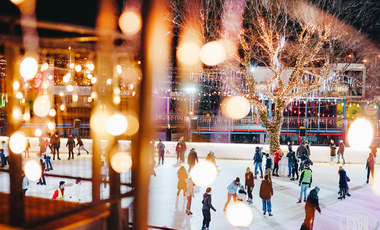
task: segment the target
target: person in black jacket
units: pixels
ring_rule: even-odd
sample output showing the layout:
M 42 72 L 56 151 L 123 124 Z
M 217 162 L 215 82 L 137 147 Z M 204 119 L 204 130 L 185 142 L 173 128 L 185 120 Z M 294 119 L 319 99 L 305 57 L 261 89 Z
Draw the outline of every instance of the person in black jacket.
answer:
M 339 190 L 340 197 L 339 195 L 338 199 L 345 199 L 345 196 L 347 192 L 348 184 L 348 183 L 350 180 L 347 175 L 346 171 L 344 170 L 342 166 L 340 166 L 339 169 L 339 184 L 340 192 Z
M 189 172 L 190 172 L 193 167 L 198 163 L 198 157 L 196 152 L 194 148 L 192 148 L 188 156 L 188 160 L 187 160 L 189 167 L 188 173 Z
M 301 227 L 301 230 L 312 230 L 313 228 L 314 223 L 315 211 L 316 209 L 322 215 L 321 210 L 319 206 L 319 203 L 318 192 L 321 190 L 317 187 L 315 187 L 315 188 L 311 190 L 307 198 L 307 201 L 305 205 L 305 218 L 303 223 Z
M 294 181 L 294 180 L 298 181 L 299 176 L 298 171 L 298 158 L 294 153 L 292 168 L 292 178 L 290 180 Z M 297 176 L 296 179 L 294 178 L 295 174 Z
M 291 177 L 293 162 L 293 158 L 295 157 L 295 153 L 291 150 L 291 146 L 289 146 L 290 151 L 288 152 L 286 156 L 288 160 L 288 177 Z
M 89 154 L 89 150 L 88 152 L 84 147 L 83 141 L 82 141 L 80 136 L 77 136 L 77 142 L 76 146 L 78 146 L 79 144 L 78 151 L 78 156 L 80 155 L 80 151 L 81 149 L 86 151 L 87 155 Z
M 68 160 L 70 160 L 70 153 L 72 157 L 71 159 L 74 159 L 74 155 L 73 150 L 75 146 L 75 140 L 71 133 L 70 132 L 69 136 L 66 146 L 67 148 L 68 146 Z
M 52 136 L 50 141 L 53 146 L 53 160 L 55 160 L 55 155 L 57 152 L 57 159 L 60 160 L 61 160 L 59 156 L 60 142 L 60 138 L 58 134 L 58 132 L 56 132 L 56 134 Z
M 211 202 L 211 187 L 209 187 L 206 189 L 206 193 L 204 193 L 202 202 L 203 206 L 202 209 L 203 217 L 202 230 L 207 229 L 209 228 L 209 224 L 211 221 L 211 216 L 210 209 L 213 209 L 215 213 L 216 211 Z

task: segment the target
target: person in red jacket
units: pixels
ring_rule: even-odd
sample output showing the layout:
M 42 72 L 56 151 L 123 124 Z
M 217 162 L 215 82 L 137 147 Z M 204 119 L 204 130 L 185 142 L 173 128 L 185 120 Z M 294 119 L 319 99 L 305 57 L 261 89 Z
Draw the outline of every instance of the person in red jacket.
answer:
M 55 200 L 64 200 L 64 194 L 65 188 L 64 190 L 65 184 L 65 182 L 64 181 L 60 181 L 59 186 L 60 187 L 56 189 L 53 195 L 52 199 Z
M 273 176 L 275 176 L 279 177 L 278 173 L 279 165 L 280 164 L 278 164 L 281 159 L 280 153 L 281 155 L 281 150 L 278 150 L 275 154 L 274 161 Z

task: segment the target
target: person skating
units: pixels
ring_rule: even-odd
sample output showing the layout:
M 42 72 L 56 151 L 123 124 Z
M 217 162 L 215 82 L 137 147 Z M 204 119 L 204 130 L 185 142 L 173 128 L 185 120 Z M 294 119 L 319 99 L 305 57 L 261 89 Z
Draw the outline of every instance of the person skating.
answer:
M 100 170 L 101 176 L 101 180 L 104 185 L 104 187 L 105 189 L 107 184 L 108 178 L 108 169 L 104 161 L 101 161 L 101 166 Z
M 290 180 L 294 181 L 294 180 L 298 181 L 299 177 L 298 170 L 298 157 L 294 154 L 292 166 L 292 178 Z M 294 178 L 295 176 L 296 174 L 296 178 Z
M 22 183 L 22 187 L 24 197 L 25 196 L 27 189 L 28 191 L 29 184 L 29 180 L 26 176 L 24 171 L 22 171 L 22 180 L 23 178 Z
M 268 175 L 270 181 L 271 181 L 271 177 L 272 165 L 272 160 L 269 154 L 268 153 L 264 156 L 266 156 L 265 174 L 266 175 Z
M 64 181 L 60 181 L 59 184 L 59 186 L 55 191 L 52 198 L 54 200 L 64 200 L 65 195 L 64 193 L 65 191 L 64 186 L 65 188 L 65 183 Z
M 158 164 L 159 166 L 160 162 L 163 166 L 164 162 L 165 146 L 163 142 L 162 144 L 162 139 L 159 139 L 159 143 L 157 145 L 158 153 L 159 157 Z
M 53 170 L 52 164 L 51 161 L 51 152 L 52 150 L 50 145 L 48 146 L 47 147 L 45 153 L 44 153 L 46 157 L 46 167 L 45 171 L 48 171 Z
M 312 182 L 312 172 L 310 169 L 308 164 L 307 163 L 304 167 L 303 171 L 301 173 L 299 180 L 299 186 L 301 186 L 300 197 L 297 203 L 301 203 L 302 201 L 302 193 L 304 196 L 304 202 L 306 202 L 307 188 L 309 187 L 310 189 Z
M 42 173 L 41 172 L 41 176 L 38 183 L 36 184 L 39 185 L 46 185 L 46 182 L 44 174 L 45 170 L 45 161 L 43 155 L 44 154 L 40 154 L 39 160 Z
M 263 177 L 262 162 L 263 154 L 261 151 L 260 147 L 257 146 L 255 150 L 255 153 L 253 158 L 255 167 L 254 173 L 255 171 L 255 176 L 257 179 L 257 170 L 259 167 L 261 175 L 260 178 L 264 178 Z
M 211 197 L 211 187 L 209 187 L 206 189 L 206 193 L 204 193 L 202 203 L 203 204 L 202 209 L 203 217 L 202 230 L 209 229 L 209 225 L 211 221 L 211 216 L 210 209 L 212 209 L 215 213 L 216 211 L 217 210 L 213 207 Z
M 187 148 L 186 145 L 184 141 L 184 137 L 181 137 L 178 142 L 176 146 L 177 158 L 177 162 L 183 162 L 185 161 L 184 154 Z
M 301 230 L 311 230 L 313 229 L 315 214 L 315 210 L 317 210 L 322 215 L 321 210 L 319 205 L 319 201 L 318 194 L 320 190 L 318 187 L 315 187 L 315 188 L 311 190 L 307 198 L 307 200 L 305 206 L 305 218 L 303 223 L 301 227 Z
M 245 175 L 245 184 L 247 191 L 248 195 L 248 199 L 247 202 L 251 204 L 253 203 L 253 197 L 252 193 L 254 186 L 254 176 L 252 170 L 251 172 L 249 167 L 247 167 Z
M 73 201 L 78 202 L 82 201 L 81 200 L 81 178 L 77 178 L 75 184 L 74 184 L 72 193 L 70 197 Z
M 241 186 L 239 190 L 238 189 L 237 197 L 237 201 L 245 203 L 247 203 L 247 198 L 246 200 L 247 194 L 247 193 L 244 187 L 245 186 Z
M 70 160 L 70 153 L 71 155 L 71 159 L 74 159 L 74 154 L 73 150 L 75 146 L 75 140 L 71 133 L 70 132 L 68 140 L 66 144 L 66 147 L 68 147 L 68 160 Z
M 340 189 L 339 193 L 340 197 L 339 195 L 338 199 L 345 199 L 345 197 L 347 190 L 348 186 L 348 182 L 350 181 L 349 177 L 348 177 L 346 172 L 341 165 L 339 168 L 339 189 Z
M 345 148 L 345 144 L 344 146 L 343 140 L 340 140 L 338 150 L 338 163 L 340 163 L 340 157 L 342 157 L 343 165 L 345 164 L 344 154 Z
M 273 175 L 274 176 L 279 177 L 278 173 L 279 167 L 279 161 L 280 161 L 282 156 L 280 156 L 281 152 L 281 150 L 277 150 L 279 151 L 276 151 L 274 159 Z
M 228 193 L 227 200 L 224 207 L 223 211 L 226 211 L 226 209 L 232 197 L 235 203 L 236 201 L 236 193 L 238 189 L 240 186 L 240 179 L 239 177 L 235 177 L 237 178 L 227 187 Z
M 337 148 L 334 142 L 335 141 L 331 139 L 331 141 L 329 145 L 330 149 L 330 164 L 334 164 L 334 160 L 336 156 L 336 148 Z
M 4 141 L 2 141 L 2 146 L 4 157 L 4 164 L 2 165 L 9 165 L 9 151 L 8 144 Z
M 30 149 L 31 147 L 29 139 L 26 139 L 26 143 L 25 154 L 25 158 L 27 158 L 27 155 L 29 159 L 30 157 Z
M 181 166 L 177 173 L 178 179 L 177 189 L 178 188 L 177 196 L 179 196 L 181 190 L 183 190 L 183 194 L 185 197 L 186 185 L 186 178 L 188 178 L 188 175 L 184 166 Z
M 192 215 L 191 208 L 192 198 L 194 198 L 194 185 L 192 180 L 190 179 L 192 178 L 189 178 L 185 180 L 186 182 L 186 190 L 185 195 L 187 199 L 186 214 L 188 215 Z
M 375 161 L 376 163 L 377 151 L 377 146 L 375 142 L 374 141 L 370 147 L 371 152 L 373 155 Z
M 194 148 L 193 147 L 190 151 L 190 152 L 188 156 L 187 163 L 188 161 L 189 168 L 188 172 L 190 173 L 191 169 L 198 163 L 198 157 L 196 152 Z
M 308 139 L 305 139 L 304 142 L 305 147 L 307 150 L 307 158 L 310 158 L 311 154 L 310 147 Z
M 271 181 L 269 180 L 269 176 L 265 174 L 265 178 L 266 179 L 262 180 L 260 188 L 260 197 L 262 200 L 262 205 L 263 215 L 267 215 L 266 214 L 267 211 L 269 214 L 269 216 L 273 216 L 272 213 L 271 197 L 273 196 L 273 189 Z
M 78 156 L 81 155 L 80 152 L 80 150 L 82 150 L 86 151 L 87 155 L 89 154 L 89 150 L 88 152 L 84 147 L 83 141 L 82 141 L 80 136 L 77 136 L 77 142 L 76 146 L 78 146 L 79 144 L 78 150 L 78 154 L 77 154 Z
M 293 151 L 289 151 L 286 156 L 288 160 L 288 177 L 291 177 L 293 164 L 293 158 L 295 157 L 295 153 Z M 291 147 L 288 149 L 292 150 Z M 289 145 L 289 142 L 288 143 Z
M 216 159 L 214 153 L 215 152 L 210 151 L 207 156 L 206 158 L 206 162 L 207 161 L 211 163 L 216 167 L 217 167 L 216 164 Z
M 368 156 L 366 165 L 367 173 L 367 179 L 366 183 L 368 184 L 369 182 L 369 178 L 371 173 L 372 179 L 372 183 L 374 179 L 374 171 L 375 161 L 374 157 L 372 153 L 369 153 L 369 158 Z
M 5 163 L 5 158 L 3 149 L 0 149 L 0 153 L 1 167 L 4 167 Z
M 55 154 L 57 154 L 57 159 L 60 160 L 61 160 L 59 156 L 60 142 L 60 135 L 59 137 L 58 132 L 56 132 L 55 135 L 52 136 L 50 142 L 53 146 L 53 160 L 55 160 Z

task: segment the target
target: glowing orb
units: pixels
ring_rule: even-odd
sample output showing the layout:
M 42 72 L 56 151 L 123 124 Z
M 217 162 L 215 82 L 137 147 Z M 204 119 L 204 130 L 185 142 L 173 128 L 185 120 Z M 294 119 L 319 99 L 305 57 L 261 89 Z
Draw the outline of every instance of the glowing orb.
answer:
M 50 101 L 46 95 L 41 95 L 43 96 L 38 96 L 35 101 L 33 105 L 33 111 L 36 115 L 40 117 L 44 117 L 48 115 L 50 108 L 51 104 Z
M 21 117 L 21 111 L 19 107 L 15 107 L 13 110 L 12 114 L 13 116 L 13 118 L 18 119 Z
M 350 127 L 348 133 L 348 142 L 350 146 L 351 147 L 357 149 L 363 149 L 363 150 L 368 148 L 372 142 L 373 136 L 373 130 L 372 126 L 370 122 L 364 119 L 358 119 L 353 122 Z
M 89 103 L 92 101 L 92 97 L 88 97 L 87 100 Z
M 74 63 L 70 63 L 69 67 L 72 69 L 76 66 L 75 65 Z
M 74 89 L 75 88 L 71 85 L 67 85 L 66 89 L 68 90 L 66 91 L 72 92 Z
M 139 129 L 139 123 L 138 119 L 135 116 L 131 115 L 127 115 L 126 118 L 128 126 L 127 127 L 126 134 L 128 135 L 132 135 L 136 133 Z
M 191 172 L 191 177 L 193 181 L 196 185 L 202 186 L 206 186 L 210 185 L 216 178 L 217 174 L 217 172 L 216 168 L 212 163 L 204 161 L 195 165 Z
M 140 15 L 137 13 L 133 11 L 127 11 L 122 13 L 119 19 L 119 26 L 122 32 L 127 35 L 133 35 L 139 32 L 141 28 L 142 24 L 142 20 Z
M 33 78 L 37 73 L 38 69 L 38 65 L 37 60 L 31 57 L 27 57 L 21 62 L 20 69 L 20 74 L 25 80 L 29 80 Z
M 111 156 L 111 166 L 116 172 L 121 173 L 125 172 L 131 169 L 132 163 L 132 159 L 130 155 L 128 153 L 124 152 L 119 152 Z
M 88 64 L 87 67 L 90 71 L 93 71 L 94 69 L 94 64 L 90 63 L 92 64 Z
M 78 96 L 77 94 L 73 94 L 72 98 L 74 102 L 77 102 L 79 97 Z
M 50 109 L 49 114 L 50 116 L 54 117 L 56 114 L 56 110 L 54 109 Z
M 10 148 L 13 152 L 18 154 L 24 151 L 26 147 L 27 143 L 26 142 L 26 137 L 24 133 L 20 131 L 18 131 L 13 134 L 12 134 L 10 138 L 9 143 Z
M 26 121 L 30 120 L 30 114 L 28 113 L 24 113 L 23 115 L 23 119 Z
M 121 99 L 119 95 L 117 95 L 113 97 L 113 101 L 115 104 L 119 104 L 121 101 Z
M 234 226 L 241 227 L 245 227 L 249 225 L 252 222 L 253 216 L 251 209 L 246 204 L 241 202 L 238 202 L 234 204 L 227 210 L 227 217 L 230 223 Z
M 38 137 L 42 135 L 42 133 L 41 129 L 36 129 L 35 132 L 35 136 Z
M 20 83 L 17 81 L 16 80 L 13 84 L 13 88 L 14 90 L 18 90 L 19 86 L 20 88 Z
M 28 179 L 32 181 L 36 181 L 37 180 L 41 177 L 42 173 L 42 170 L 40 164 L 35 161 L 31 160 L 32 161 L 28 161 L 25 166 L 25 174 Z
M 106 81 L 109 86 L 112 82 L 113 81 L 109 78 L 110 79 L 106 79 L 108 80 Z
M 48 63 L 44 63 L 41 67 L 41 71 L 43 71 L 47 70 L 49 66 Z
M 59 97 L 60 95 L 61 97 L 64 96 L 64 92 L 62 91 L 60 91 L 59 93 Z
M 60 109 L 62 111 L 66 110 L 65 109 L 65 105 L 63 104 L 61 104 Z
M 92 77 L 92 74 L 88 74 L 87 77 L 88 79 L 92 79 L 93 75 Z
M 241 119 L 248 115 L 250 108 L 250 104 L 248 100 L 244 97 L 239 96 L 235 96 L 233 97 L 224 99 L 222 103 L 222 111 L 224 115 L 230 118 L 235 119 Z
M 52 122 L 49 122 L 47 125 L 48 129 L 50 130 L 54 130 L 55 126 L 56 125 Z
M 79 64 L 75 66 L 75 70 L 78 72 L 82 70 L 81 64 L 80 66 Z
M 199 55 L 200 47 L 197 43 L 193 42 L 182 42 L 184 43 L 180 44 L 177 50 L 177 57 L 179 61 L 183 64 L 188 65 L 193 65 L 198 63 L 199 61 Z
M 91 79 L 91 83 L 94 84 L 98 81 L 97 80 L 96 77 L 92 77 Z
M 119 114 L 116 114 L 111 116 L 107 119 L 105 124 L 106 130 L 110 135 L 116 136 L 120 135 L 126 131 L 128 125 L 125 117 Z
M 213 66 L 219 64 L 225 60 L 226 58 L 226 56 L 225 51 L 223 46 L 220 42 L 216 41 L 214 41 L 206 44 L 201 48 L 200 53 L 200 58 L 203 63 L 209 66 Z

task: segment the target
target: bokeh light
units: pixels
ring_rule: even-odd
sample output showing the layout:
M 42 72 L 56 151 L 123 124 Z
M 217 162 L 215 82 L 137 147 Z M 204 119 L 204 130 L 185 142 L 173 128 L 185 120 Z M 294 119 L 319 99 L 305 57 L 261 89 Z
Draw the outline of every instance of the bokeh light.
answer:
M 65 105 L 63 104 L 61 104 L 60 109 L 62 111 L 66 110 L 65 109 Z
M 106 81 L 109 86 L 112 82 L 111 78 L 108 78 L 110 79 L 106 79 L 108 80 Z
M 72 98 L 74 102 L 77 102 L 79 97 L 78 96 L 77 94 L 73 94 Z
M 92 77 L 92 74 L 88 74 L 87 77 L 88 79 L 92 79 L 93 75 Z
M 9 145 L 11 150 L 15 153 L 19 154 L 23 152 L 25 150 L 26 146 L 26 137 L 24 133 L 20 131 L 18 131 L 11 135 L 11 136 L 9 140 Z
M 28 113 L 24 113 L 23 115 L 23 119 L 26 121 L 29 121 L 30 119 L 30 113 L 26 112 Z
M 18 90 L 20 86 L 20 83 L 17 81 L 16 80 L 13 84 L 13 88 L 14 90 Z
M 116 172 L 121 173 L 125 172 L 131 169 L 132 163 L 132 159 L 130 155 L 128 153 L 124 152 L 117 152 L 111 156 L 111 166 Z
M 94 64 L 91 63 L 87 65 L 87 68 L 91 71 L 95 70 L 94 69 Z
M 207 186 L 209 185 L 216 179 L 217 173 L 216 167 L 211 163 L 206 161 L 203 161 L 195 165 L 191 172 L 191 177 L 194 183 L 199 186 Z
M 119 104 L 121 101 L 121 99 L 119 95 L 117 95 L 113 97 L 113 101 L 115 104 Z
M 127 122 L 126 118 L 123 115 L 119 114 L 114 114 L 108 118 L 105 124 L 106 130 L 110 135 L 116 136 L 120 135 L 126 131 L 128 125 Z
M 216 41 L 214 41 L 206 44 L 201 48 L 200 53 L 200 58 L 203 63 L 209 66 L 213 66 L 219 64 L 225 60 L 226 58 L 226 53 L 223 46 L 220 42 Z
M 55 126 L 56 125 L 52 122 L 49 122 L 47 125 L 48 129 L 50 130 L 54 130 Z
M 75 88 L 71 85 L 67 85 L 66 89 L 67 89 L 68 92 L 72 92 L 74 89 Z
M 177 50 L 177 57 L 179 61 L 183 64 L 188 65 L 194 65 L 200 62 L 199 55 L 200 47 L 197 43 L 187 41 L 189 42 L 184 42 L 180 44 Z
M 122 13 L 119 19 L 119 26 L 122 32 L 127 35 L 133 35 L 139 32 L 141 28 L 142 24 L 142 20 L 140 15 L 137 13 L 133 11 L 126 11 Z
M 21 116 L 21 111 L 19 107 L 17 107 L 13 108 L 13 110 L 12 115 L 14 119 L 19 119 Z
M 56 114 L 56 110 L 54 109 L 50 109 L 49 114 L 50 116 L 54 117 Z
M 48 63 L 44 63 L 41 67 L 41 71 L 43 71 L 47 70 L 49 66 Z
M 34 114 L 35 114 L 40 117 L 44 117 L 48 115 L 51 105 L 50 100 L 49 100 L 47 95 L 41 95 L 37 97 L 33 105 L 33 110 Z
M 96 77 L 92 77 L 91 79 L 91 83 L 94 84 L 98 81 L 97 80 Z
M 64 92 L 62 91 L 60 91 L 59 93 L 59 97 L 60 95 L 61 97 L 64 96 Z
M 78 72 L 82 70 L 82 66 L 78 64 L 75 66 L 75 70 Z
M 368 149 L 368 148 L 372 142 L 373 136 L 373 130 L 372 126 L 370 122 L 364 119 L 356 119 L 351 125 L 348 131 L 348 142 L 350 146 L 351 147 L 357 149 L 363 149 L 361 150 Z
M 36 137 L 40 137 L 42 134 L 42 133 L 41 129 L 36 129 L 35 131 L 35 135 Z
M 230 223 L 234 226 L 241 227 L 245 227 L 249 225 L 252 222 L 253 216 L 251 209 L 248 206 L 248 205 L 242 202 L 238 202 L 234 204 L 227 210 L 227 217 Z
M 12 3 L 16 5 L 20 4 L 25 1 L 23 0 L 11 0 Z
M 227 117 L 234 119 L 241 119 L 248 115 L 250 108 L 250 104 L 248 100 L 244 97 L 240 96 L 236 96 L 229 98 L 225 98 L 222 103 L 221 109 L 224 115 Z
M 40 164 L 35 161 L 31 160 L 25 164 L 25 174 L 28 179 L 32 181 L 36 181 L 37 180 L 41 177 L 42 171 Z
M 23 97 L 22 93 L 21 92 L 17 92 L 16 95 L 17 100 L 18 99 L 22 99 Z
M 74 63 L 70 63 L 69 67 L 72 69 L 74 69 L 75 65 Z
M 126 136 L 127 135 L 129 135 L 130 136 L 136 133 L 139 129 L 139 122 L 137 118 L 135 117 L 137 116 L 131 115 L 127 115 L 126 118 L 128 126 L 127 124 Z
M 20 69 L 20 74 L 25 80 L 29 80 L 33 78 L 37 73 L 38 69 L 38 65 L 37 60 L 31 57 L 27 57 L 21 62 Z

